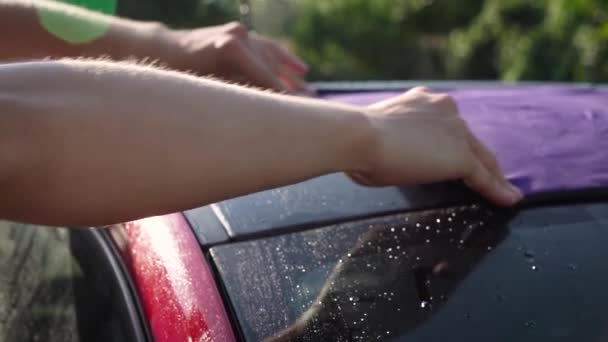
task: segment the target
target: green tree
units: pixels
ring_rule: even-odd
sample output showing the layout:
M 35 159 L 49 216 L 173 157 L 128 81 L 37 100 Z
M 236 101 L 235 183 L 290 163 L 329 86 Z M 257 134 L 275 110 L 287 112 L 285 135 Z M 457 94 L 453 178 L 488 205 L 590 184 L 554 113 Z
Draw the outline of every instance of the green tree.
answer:
M 313 64 L 313 79 L 410 79 L 415 78 L 460 79 L 547 80 L 562 81 L 608 81 L 608 3 L 604 0 L 461 0 L 428 0 L 302 0 L 298 6 L 291 34 L 296 51 Z

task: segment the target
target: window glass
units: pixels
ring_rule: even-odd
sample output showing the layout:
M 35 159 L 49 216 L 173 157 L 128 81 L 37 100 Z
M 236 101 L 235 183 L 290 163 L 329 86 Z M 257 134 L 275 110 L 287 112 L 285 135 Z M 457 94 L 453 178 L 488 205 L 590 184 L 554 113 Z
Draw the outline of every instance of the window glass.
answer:
M 134 341 L 134 331 L 139 328 L 134 325 L 126 313 L 125 306 L 106 256 L 100 252 L 99 241 L 92 238 L 92 232 L 88 230 L 73 230 L 43 227 L 7 222 L 0 222 L 0 341 L 60 341 L 65 342 L 88 341 Z
M 472 206 L 390 216 L 213 248 L 212 255 L 221 275 L 243 332 L 249 342 L 267 338 L 271 341 L 359 341 L 382 340 L 405 341 L 604 341 L 608 336 L 608 265 L 604 262 L 608 257 L 608 204 L 580 205 L 529 209 L 515 213 Z

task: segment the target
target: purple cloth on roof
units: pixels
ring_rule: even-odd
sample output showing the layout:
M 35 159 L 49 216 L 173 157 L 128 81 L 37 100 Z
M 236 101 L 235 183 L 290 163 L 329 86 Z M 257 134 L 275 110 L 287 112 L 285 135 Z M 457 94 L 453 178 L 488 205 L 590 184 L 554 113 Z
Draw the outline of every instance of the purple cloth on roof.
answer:
M 561 86 L 524 86 L 480 89 L 464 89 L 448 91 L 456 100 L 461 114 L 477 137 L 495 152 L 501 166 L 507 177 L 527 194 L 533 194 L 569 190 L 577 190 L 597 188 L 608 188 L 608 91 L 591 88 L 577 88 Z M 401 92 L 372 92 L 331 94 L 323 95 L 327 99 L 346 103 L 366 105 L 400 93 Z

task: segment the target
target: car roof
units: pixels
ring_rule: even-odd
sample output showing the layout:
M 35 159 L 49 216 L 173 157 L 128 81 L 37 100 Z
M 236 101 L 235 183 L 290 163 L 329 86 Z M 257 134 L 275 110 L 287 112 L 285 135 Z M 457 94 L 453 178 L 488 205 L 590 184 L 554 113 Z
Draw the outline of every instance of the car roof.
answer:
M 457 102 L 461 115 L 478 138 L 494 151 L 507 177 L 527 194 L 530 200 L 564 198 L 575 194 L 584 197 L 599 192 L 604 194 L 608 188 L 608 165 L 605 152 L 608 148 L 608 88 L 585 85 L 552 85 L 482 86 L 474 82 L 472 87 L 452 84 L 453 89 L 445 89 Z M 391 213 L 442 207 L 450 205 L 470 203 L 478 198 L 456 183 L 403 187 L 369 188 L 357 185 L 342 174 L 333 174 L 305 182 L 234 199 L 186 212 L 186 216 L 194 227 L 201 243 L 207 245 L 316 227 L 327 224 Z M 366 105 L 399 94 L 398 90 L 336 89 L 321 94 L 327 100 L 359 105 Z

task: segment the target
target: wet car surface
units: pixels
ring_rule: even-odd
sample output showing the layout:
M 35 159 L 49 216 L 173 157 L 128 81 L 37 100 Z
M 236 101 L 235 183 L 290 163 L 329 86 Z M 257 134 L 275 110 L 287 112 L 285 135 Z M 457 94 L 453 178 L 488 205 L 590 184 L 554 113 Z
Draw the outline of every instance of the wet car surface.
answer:
M 604 261 L 608 256 L 608 203 L 532 208 L 517 213 L 494 210 L 477 205 L 382 217 L 302 232 L 212 248 L 211 255 L 217 266 L 245 339 L 249 341 L 358 341 L 381 340 L 408 341 L 444 341 L 455 337 L 460 341 L 601 341 L 608 337 L 607 304 L 608 266 Z

